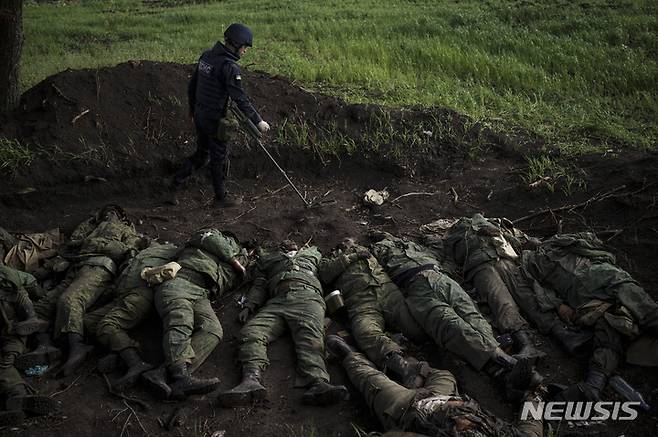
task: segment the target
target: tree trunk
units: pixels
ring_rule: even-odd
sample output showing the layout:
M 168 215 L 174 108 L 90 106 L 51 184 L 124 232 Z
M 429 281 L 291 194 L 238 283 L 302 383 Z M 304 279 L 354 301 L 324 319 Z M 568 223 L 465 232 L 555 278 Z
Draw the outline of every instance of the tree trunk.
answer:
M 12 110 L 18 106 L 20 96 L 19 67 L 22 44 L 23 40 L 22 23 L 22 0 L 0 0 L 0 112 L 4 112 Z

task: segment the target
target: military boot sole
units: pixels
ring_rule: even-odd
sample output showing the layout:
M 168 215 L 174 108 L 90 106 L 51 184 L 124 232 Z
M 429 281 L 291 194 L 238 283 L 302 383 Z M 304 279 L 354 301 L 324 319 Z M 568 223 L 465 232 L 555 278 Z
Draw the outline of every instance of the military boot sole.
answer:
M 14 333 L 20 336 L 27 336 L 37 332 L 43 332 L 47 329 L 49 325 L 48 321 L 36 318 L 32 318 L 18 323 L 14 327 Z
M 526 351 L 524 352 L 523 350 L 516 354 L 511 355 L 518 360 L 523 359 L 527 359 L 531 365 L 535 365 L 541 361 L 546 357 L 546 353 L 542 351 L 538 350 Z
M 323 406 L 334 404 L 346 399 L 348 393 L 346 388 L 343 386 L 333 386 L 329 389 L 321 392 L 311 393 L 305 393 L 302 397 L 302 403 L 306 404 L 306 405 Z
M 14 410 L 12 411 L 0 411 L 0 427 L 11 426 L 19 425 L 23 423 L 26 417 L 24 412 L 21 410 Z
M 122 391 L 135 385 L 141 375 L 145 372 L 150 370 L 154 368 L 154 366 L 148 363 L 143 362 L 139 364 L 128 369 L 126 373 L 112 384 L 113 388 L 118 391 Z
M 219 394 L 217 398 L 217 402 L 220 406 L 227 407 L 236 407 L 252 405 L 254 401 L 265 399 L 267 392 L 263 386 L 261 386 L 247 391 L 241 390 L 238 391 L 234 389 Z
M 34 351 L 23 354 L 17 357 L 15 360 L 14 366 L 18 369 L 24 371 L 36 366 L 51 365 L 61 360 L 62 354 L 61 350 L 52 346 L 48 346 L 50 347 L 38 348 Z
M 211 378 L 213 379 L 206 380 L 206 382 L 180 383 L 175 382 L 170 385 L 171 389 L 171 397 L 175 399 L 181 399 L 191 395 L 198 395 L 210 393 L 218 388 L 220 383 L 219 378 Z
M 9 397 L 6 403 L 7 410 L 20 410 L 37 415 L 48 415 L 57 411 L 59 406 L 58 401 L 50 397 L 41 395 L 23 395 L 21 396 Z

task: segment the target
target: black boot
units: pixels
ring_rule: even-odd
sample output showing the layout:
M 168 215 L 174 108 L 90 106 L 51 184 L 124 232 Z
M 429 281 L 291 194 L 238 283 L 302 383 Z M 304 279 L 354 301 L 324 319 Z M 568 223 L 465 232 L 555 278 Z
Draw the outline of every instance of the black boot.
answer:
M 587 376 L 585 381 L 578 384 L 580 387 L 586 399 L 590 401 L 599 401 L 601 392 L 604 389 L 607 382 L 607 376 L 602 372 L 598 370 L 590 369 Z
M 413 389 L 421 387 L 424 385 L 424 379 L 420 373 L 420 368 L 418 360 L 413 363 L 406 359 L 398 352 L 393 352 L 387 356 L 384 364 L 384 368 L 389 370 L 398 376 L 403 386 L 407 388 Z
M 261 383 L 261 371 L 258 369 L 244 369 L 242 379 L 240 383 L 232 389 L 223 392 L 219 394 L 217 400 L 220 405 L 226 407 L 249 406 L 254 401 L 264 399 L 267 393 L 266 389 Z
M 120 352 L 120 355 L 128 368 L 125 374 L 120 378 L 114 382 L 113 387 L 120 392 L 134 385 L 142 373 L 155 367 L 150 364 L 143 361 L 135 348 L 127 348 Z
M 330 354 L 336 357 L 341 360 L 351 353 L 356 351 L 341 337 L 337 335 L 326 335 L 326 347 Z
M 13 332 L 20 336 L 27 336 L 37 332 L 46 332 L 49 325 L 48 321 L 38 318 L 33 305 L 29 299 L 24 305 L 25 316 L 25 320 L 16 323 L 13 327 Z
M 505 374 L 505 385 L 507 398 L 512 401 L 517 401 L 523 399 L 526 392 L 534 390 L 543 381 L 543 377 L 539 373 L 534 370 L 530 360 L 526 358 L 518 359 L 514 366 Z
M 346 387 L 342 385 L 333 385 L 321 380 L 316 380 L 302 396 L 302 403 L 309 405 L 323 406 L 333 404 L 345 399 L 346 399 L 348 393 Z
M 228 208 L 240 205 L 243 201 L 241 197 L 232 195 L 227 192 L 226 185 L 226 179 L 228 172 L 228 160 L 227 159 L 215 163 L 211 162 L 211 173 L 215 195 L 215 201 L 214 206 L 221 208 Z
M 589 331 L 582 331 L 577 329 L 573 329 L 564 325 L 558 324 L 551 329 L 551 335 L 558 340 L 563 347 L 572 355 L 581 355 L 585 353 L 589 342 L 593 337 L 593 332 Z
M 48 366 L 58 362 L 61 358 L 62 354 L 61 350 L 55 347 L 52 343 L 49 333 L 45 332 L 46 333 L 37 333 L 37 339 L 38 345 L 35 350 L 21 355 L 17 357 L 14 364 L 16 368 L 24 371 L 35 366 Z
M 187 362 L 169 367 L 169 372 L 172 382 L 170 385 L 172 392 L 171 396 L 175 398 L 182 398 L 196 394 L 206 394 L 216 389 L 220 382 L 218 378 L 203 379 L 194 377 L 190 373 Z
M 67 337 L 69 345 L 69 355 L 67 360 L 63 365 L 59 372 L 60 375 L 64 376 L 68 376 L 74 373 L 74 372 L 85 360 L 88 354 L 93 351 L 93 346 L 84 343 L 82 335 L 78 333 L 68 333 Z
M 166 400 L 170 398 L 172 393 L 172 390 L 168 383 L 167 376 L 167 372 L 165 367 L 162 365 L 150 371 L 143 372 L 141 376 L 142 380 L 150 391 L 158 398 L 162 400 Z
M 512 332 L 512 338 L 518 351 L 513 356 L 518 359 L 525 358 L 534 364 L 538 360 L 543 358 L 547 355 L 542 351 L 538 350 L 534 345 L 529 331 L 523 329 Z
M 518 360 L 515 358 L 507 354 L 499 348 L 498 348 L 483 368 L 483 371 L 495 379 L 499 378 L 511 370 Z

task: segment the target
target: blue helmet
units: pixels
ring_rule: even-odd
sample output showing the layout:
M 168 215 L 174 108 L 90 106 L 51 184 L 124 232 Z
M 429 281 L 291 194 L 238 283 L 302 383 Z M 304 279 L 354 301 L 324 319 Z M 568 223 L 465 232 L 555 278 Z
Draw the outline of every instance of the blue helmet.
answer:
M 253 34 L 250 28 L 243 24 L 239 23 L 233 23 L 228 27 L 224 33 L 224 37 L 233 45 L 237 48 L 243 46 L 247 46 L 251 47 L 253 40 Z

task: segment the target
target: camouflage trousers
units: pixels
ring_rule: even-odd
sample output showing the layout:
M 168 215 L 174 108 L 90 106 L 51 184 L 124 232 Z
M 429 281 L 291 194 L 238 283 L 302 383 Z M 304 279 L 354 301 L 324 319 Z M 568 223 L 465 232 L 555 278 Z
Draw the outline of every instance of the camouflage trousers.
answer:
M 510 290 L 516 288 L 516 277 L 515 273 L 518 268 L 511 260 L 503 259 L 479 267 L 479 269 L 472 277 L 472 281 L 473 285 L 479 294 L 487 299 L 487 302 L 492 312 L 495 326 L 503 333 L 511 333 L 528 327 L 526 320 L 521 316 L 519 307 L 515 301 Z
M 127 291 L 123 293 L 112 303 L 111 307 L 105 316 L 99 321 L 96 333 L 99 343 L 116 353 L 128 348 L 138 348 L 138 343 L 129 336 L 128 331 L 135 328 L 143 321 L 150 316 L 154 309 L 153 301 L 154 299 L 154 293 L 152 289 L 148 287 L 139 287 Z
M 223 336 L 223 330 L 208 298 L 208 290 L 181 278 L 175 278 L 160 284 L 154 296 L 155 306 L 162 320 L 163 326 L 163 348 L 165 359 L 165 365 L 169 368 L 185 363 L 192 365 L 189 370 L 194 370 L 201 365 L 218 345 Z
M 113 276 L 109 271 L 102 267 L 96 266 L 83 265 L 65 280 L 65 284 L 57 287 L 45 297 L 45 301 L 35 306 L 37 313 L 46 316 L 51 314 L 52 306 L 56 301 L 56 311 L 53 335 L 56 338 L 62 334 L 73 333 L 84 334 L 84 317 L 86 312 L 104 294 L 112 292 L 111 287 Z M 48 319 L 53 320 L 51 315 Z
M 375 367 L 373 363 L 367 360 L 364 355 L 354 352 L 345 357 L 342 363 L 351 382 L 362 395 L 371 411 L 376 415 L 379 421 L 386 430 L 397 429 L 403 429 L 403 418 L 415 400 L 419 390 L 432 395 L 443 395 L 447 396 L 458 395 L 456 378 L 447 370 L 431 369 L 426 376 L 424 388 L 418 390 L 408 389 L 390 379 Z
M 269 364 L 267 353 L 267 345 L 282 335 L 289 328 L 294 343 L 297 356 L 297 369 L 300 377 L 295 386 L 305 386 L 316 380 L 330 381 L 324 360 L 324 326 L 325 304 L 317 290 L 299 283 L 290 285 L 288 291 L 270 299 L 241 330 L 239 335 L 240 345 L 238 357 L 243 369 L 265 369 Z
M 403 295 L 397 286 L 391 282 L 380 286 L 375 286 L 356 292 L 344 290 L 346 307 L 348 312 L 352 334 L 359 347 L 371 361 L 382 369 L 386 358 L 391 353 L 401 352 L 401 347 L 385 334 L 387 328 L 395 332 L 402 332 L 406 337 L 415 342 L 422 342 L 426 336 L 422 328 L 412 316 Z
M 481 314 L 472 300 L 460 285 L 441 272 L 434 270 L 425 270 L 416 275 L 403 289 L 411 313 L 417 321 L 440 348 L 450 351 L 471 364 L 477 370 L 481 369 L 493 355 L 498 346 L 490 325 Z

